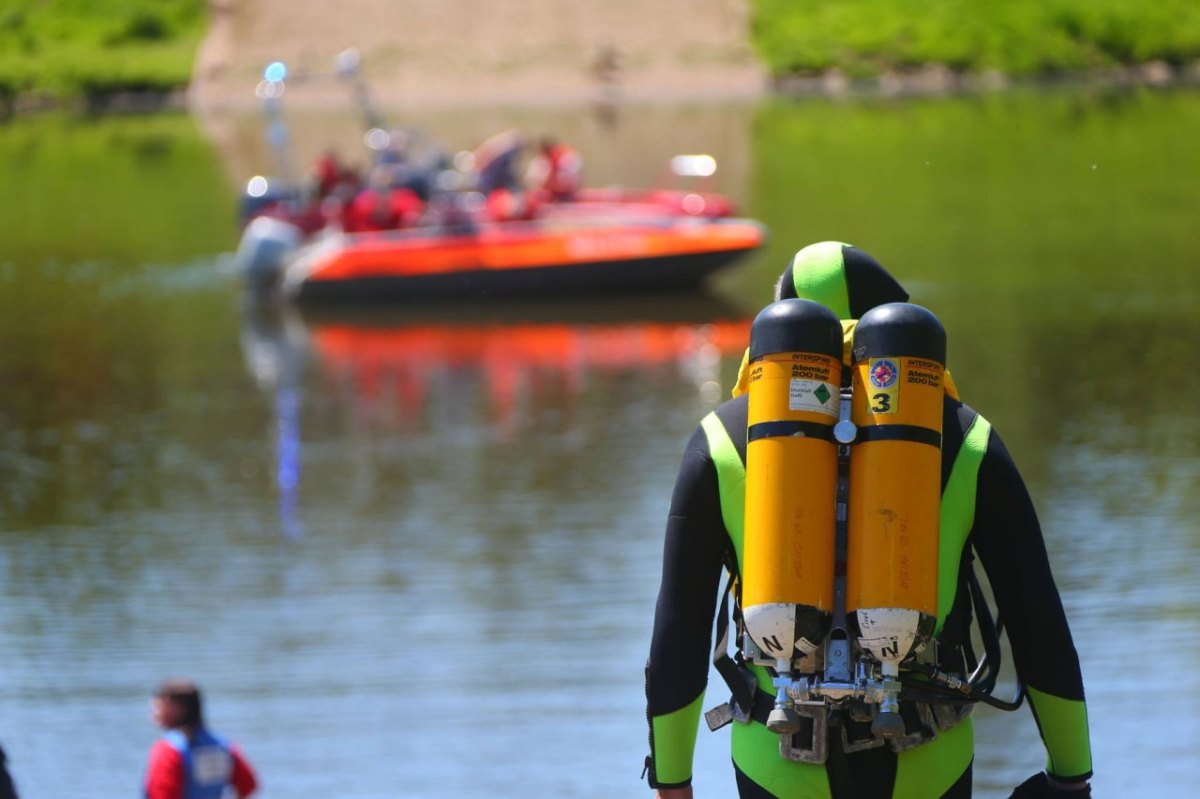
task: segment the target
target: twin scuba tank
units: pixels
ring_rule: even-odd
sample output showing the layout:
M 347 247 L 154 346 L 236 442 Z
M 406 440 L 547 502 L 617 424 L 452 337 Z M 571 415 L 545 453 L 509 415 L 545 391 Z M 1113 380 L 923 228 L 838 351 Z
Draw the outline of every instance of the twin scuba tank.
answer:
M 843 380 L 843 328 L 837 316 L 824 306 L 801 298 L 775 302 L 759 314 L 751 327 L 746 473 L 746 508 L 741 595 L 744 656 L 772 669 L 777 699 L 766 726 L 787 735 L 799 729 L 797 703 L 853 703 L 868 710 L 878 737 L 897 737 L 905 733 L 898 706 L 900 663 L 930 647 L 937 619 L 941 446 L 946 339 L 942 325 L 929 310 L 907 303 L 889 303 L 865 312 L 854 331 L 849 379 Z

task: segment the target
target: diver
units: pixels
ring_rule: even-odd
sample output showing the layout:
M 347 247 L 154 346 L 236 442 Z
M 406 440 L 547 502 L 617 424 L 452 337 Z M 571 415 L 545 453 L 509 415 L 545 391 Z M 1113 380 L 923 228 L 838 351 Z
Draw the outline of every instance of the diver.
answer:
M 704 418 L 685 447 L 667 517 L 663 566 L 646 675 L 651 750 L 645 770 L 660 799 L 691 799 L 693 750 L 705 692 L 709 655 L 733 690 L 731 747 L 737 785 L 741 799 L 958 798 L 971 797 L 974 743 L 970 701 L 940 701 L 947 691 L 912 692 L 908 681 L 898 699 L 900 729 L 880 734 L 868 716 L 832 707 L 779 735 L 766 727 L 779 703 L 771 670 L 756 663 L 744 644 L 732 658 L 725 653 L 725 604 L 719 585 L 723 567 L 732 573 L 735 625 L 745 626 L 742 603 L 745 533 L 753 513 L 747 489 L 748 363 L 744 363 L 733 397 Z M 1010 453 L 985 418 L 961 400 L 947 371 L 941 408 L 940 470 L 940 523 L 937 560 L 952 566 L 941 574 L 936 637 L 921 665 L 907 660 L 900 677 L 911 682 L 914 667 L 949 682 L 982 666 L 971 644 L 972 607 L 981 625 L 990 619 L 972 570 L 975 556 L 985 571 L 1010 640 L 1015 669 L 1029 700 L 1048 757 L 1046 769 L 1020 787 L 1014 797 L 1088 797 L 1092 767 L 1084 692 L 1078 658 L 1051 570 L 1036 511 Z M 842 359 L 849 365 L 855 322 L 877 306 L 908 302 L 908 293 L 875 259 L 855 246 L 824 241 L 799 250 L 776 286 L 776 300 L 798 298 L 842 321 Z M 718 617 L 716 650 L 712 647 L 714 617 Z M 710 728 L 726 722 L 711 716 Z

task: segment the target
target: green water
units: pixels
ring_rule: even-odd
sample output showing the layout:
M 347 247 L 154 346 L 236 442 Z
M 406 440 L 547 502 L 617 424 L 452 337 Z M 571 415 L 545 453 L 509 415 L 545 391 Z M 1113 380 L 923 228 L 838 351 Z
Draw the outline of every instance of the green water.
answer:
M 770 255 L 744 274 L 746 290 L 767 283 L 798 242 L 829 237 L 862 244 L 900 274 L 916 300 L 936 310 L 950 332 L 950 363 L 967 396 L 984 396 L 1030 469 L 1047 470 L 1045 436 L 1057 441 L 1074 430 L 1089 430 L 1105 447 L 1120 444 L 1112 423 L 1138 427 L 1139 444 L 1154 453 L 1195 457 L 1199 440 L 1196 417 L 1183 411 L 1198 385 L 1192 369 L 1198 330 L 1194 206 L 1200 161 L 1185 132 L 1200 127 L 1200 105 L 1195 94 L 1136 92 L 1089 95 L 1033 92 L 952 100 L 903 103 L 774 105 L 756 115 L 756 157 L 748 208 L 778 231 Z
M 1175 795 L 1195 777 L 1200 730 L 1197 691 L 1200 432 L 1191 400 L 1200 395 L 1196 212 L 1200 206 L 1199 93 L 1037 91 L 925 100 L 818 101 L 563 110 L 528 109 L 410 115 L 455 149 L 508 125 L 559 133 L 585 154 L 588 183 L 649 184 L 674 152 L 708 150 L 719 158 L 718 187 L 771 227 L 769 247 L 715 284 L 713 296 L 478 310 L 429 308 L 345 335 L 323 320 L 247 316 L 223 255 L 236 247 L 237 186 L 274 165 L 256 117 L 204 127 L 186 116 L 15 119 L 0 132 L 0 647 L 0 736 L 24 797 L 63 799 L 134 792 L 153 736 L 144 699 L 158 678 L 186 672 L 208 688 L 212 724 L 241 742 L 261 772 L 267 797 L 457 796 L 486 780 L 496 796 L 526 796 L 531 786 L 582 799 L 636 795 L 645 742 L 641 673 L 657 585 L 663 518 L 680 451 L 693 426 L 730 386 L 740 352 L 707 323 L 743 321 L 761 305 L 791 252 L 815 240 L 841 238 L 875 253 L 948 327 L 950 366 L 964 395 L 1002 431 L 1034 494 L 1085 672 L 1100 795 Z M 977 723 L 976 796 L 1000 797 L 1043 763 L 1034 722 L 1025 710 Z M 296 164 L 332 140 L 352 155 L 360 134 L 353 114 L 297 113 L 292 120 Z M 701 734 L 696 771 L 702 795 L 733 795 L 724 734 Z

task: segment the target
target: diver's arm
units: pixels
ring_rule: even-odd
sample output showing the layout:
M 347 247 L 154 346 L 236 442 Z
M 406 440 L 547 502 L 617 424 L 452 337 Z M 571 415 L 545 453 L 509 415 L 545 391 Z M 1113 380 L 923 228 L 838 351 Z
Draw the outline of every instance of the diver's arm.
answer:
M 1010 639 L 1015 668 L 1026 689 L 1048 755 L 1047 772 L 1053 779 L 1068 783 L 1086 782 L 1092 771 L 1086 707 L 1078 657 L 1051 569 L 1036 512 L 1022 478 L 1004 444 L 993 429 L 980 469 L 973 534 L 974 544 L 992 586 L 998 609 Z
M 703 431 L 698 428 L 686 447 L 674 489 L 666 529 L 661 586 L 657 602 L 646 681 L 651 753 L 647 763 L 650 786 L 662 791 L 691 785 L 692 759 L 711 655 L 711 637 L 720 577 L 727 538 L 721 515 L 716 473 Z M 687 796 L 663 791 L 662 797 Z

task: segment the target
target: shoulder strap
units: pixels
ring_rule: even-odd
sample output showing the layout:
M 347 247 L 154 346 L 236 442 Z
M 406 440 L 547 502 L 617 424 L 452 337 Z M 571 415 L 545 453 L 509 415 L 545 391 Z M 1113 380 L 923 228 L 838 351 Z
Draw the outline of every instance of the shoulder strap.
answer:
M 754 704 L 754 692 L 751 682 L 745 678 L 746 670 L 739 653 L 736 657 L 729 655 L 730 595 L 736 596 L 739 570 L 741 535 L 744 513 L 744 490 L 745 470 L 743 456 L 723 420 L 716 411 L 705 416 L 701 424 L 709 444 L 709 451 L 717 475 L 723 521 L 731 540 L 732 551 L 728 555 L 726 565 L 728 576 L 717 613 L 713 659 L 714 667 L 728 685 L 732 695 L 731 701 L 743 717 L 749 714 Z M 736 623 L 737 605 L 735 601 L 732 612 Z
M 755 699 L 753 683 L 744 676 L 748 673 L 741 659 L 740 652 L 733 658 L 729 653 L 729 598 L 737 578 L 732 572 L 727 579 L 720 604 L 716 624 L 716 641 L 713 654 L 713 665 L 731 691 L 731 704 L 735 704 L 743 716 L 748 716 L 753 708 Z

